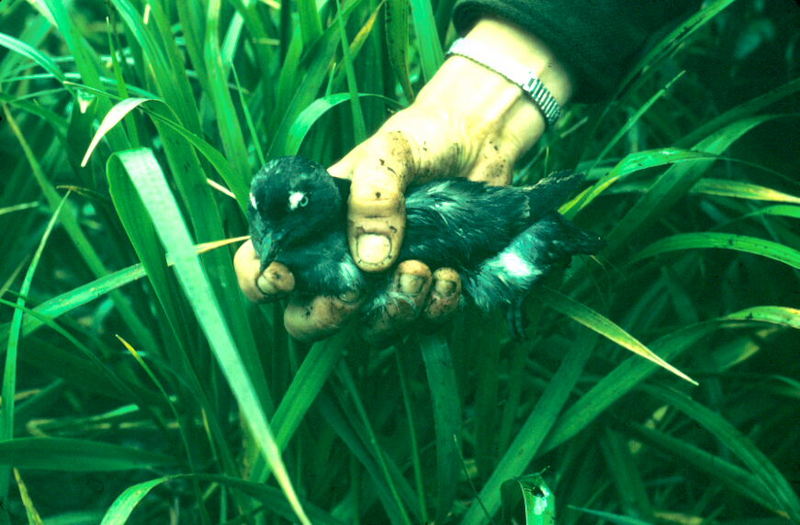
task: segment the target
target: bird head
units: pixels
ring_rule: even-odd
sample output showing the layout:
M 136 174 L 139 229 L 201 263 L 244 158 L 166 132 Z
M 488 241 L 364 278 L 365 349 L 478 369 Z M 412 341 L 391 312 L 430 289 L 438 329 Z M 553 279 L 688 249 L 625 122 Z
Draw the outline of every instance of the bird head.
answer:
M 332 177 L 321 164 L 298 157 L 280 157 L 272 160 L 265 164 L 252 180 L 248 209 L 251 237 L 255 248 L 260 257 L 262 270 L 279 257 L 281 251 L 305 243 L 334 229 L 344 227 L 347 197 L 349 193 L 349 181 Z

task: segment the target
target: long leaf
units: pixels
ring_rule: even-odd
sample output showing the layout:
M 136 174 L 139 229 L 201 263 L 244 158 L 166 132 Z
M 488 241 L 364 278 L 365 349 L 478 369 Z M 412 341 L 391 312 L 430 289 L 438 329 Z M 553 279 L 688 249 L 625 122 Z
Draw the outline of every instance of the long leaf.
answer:
M 421 339 L 420 346 L 425 365 L 433 406 L 434 420 L 436 435 L 437 476 L 438 488 L 437 511 L 437 521 L 442 520 L 449 510 L 455 497 L 457 482 L 461 466 L 461 413 L 460 398 L 453 367 L 450 349 L 442 336 L 426 336 Z
M 607 374 L 569 408 L 559 420 L 558 424 L 543 445 L 543 450 L 548 451 L 574 436 L 615 402 L 654 372 L 655 365 L 648 361 L 630 358 Z M 650 345 L 653 350 L 666 359 L 677 357 L 706 335 L 721 327 L 737 322 L 756 322 L 780 325 L 789 323 L 793 326 L 798 324 L 798 314 L 795 309 L 771 306 L 757 306 L 723 316 L 716 319 L 686 326 L 675 332 L 661 337 Z
M 784 476 L 767 456 L 720 414 L 704 406 L 685 395 L 663 387 L 643 386 L 643 390 L 663 402 L 669 403 L 713 434 L 745 464 L 773 497 L 779 506 L 775 511 L 795 521 L 800 521 L 800 499 Z
M 145 469 L 174 466 L 175 461 L 172 457 L 145 450 L 119 446 L 96 441 L 62 438 L 19 438 L 0 442 L 0 464 L 12 465 L 18 468 L 70 472 L 91 472 Z
M 15 38 L 0 32 L 0 46 L 6 47 L 10 50 L 27 57 L 52 74 L 58 81 L 64 81 L 66 78 L 63 72 L 53 60 L 42 52 Z
M 158 163 L 150 150 L 140 149 L 121 152 L 117 157 L 131 177 L 155 225 L 160 238 L 175 264 L 177 276 L 237 401 L 243 416 L 255 439 L 299 519 L 303 523 L 310 523 L 301 506 L 290 480 L 249 374 L 244 365 L 213 290 L 195 251 L 182 217 Z
M 2 386 L 2 396 L 3 402 L 0 408 L 0 442 L 13 438 L 17 374 L 17 362 L 21 333 L 23 310 L 28 295 L 30 291 L 33 278 L 40 261 L 45 246 L 56 223 L 62 209 L 69 195 L 68 193 L 61 200 L 48 223 L 44 233 L 36 250 L 23 280 L 17 301 L 17 307 L 13 314 L 8 338 Z M 0 475 L 0 498 L 5 501 L 7 495 L 9 471 L 5 470 Z
M 504 483 L 524 473 L 528 465 L 538 453 L 548 434 L 556 422 L 594 347 L 593 335 L 588 333 L 574 343 L 531 412 L 478 495 L 479 505 L 472 505 L 467 511 L 461 521 L 461 525 L 472 525 L 490 523 L 494 515 L 501 507 L 501 490 Z
M 592 330 L 625 348 L 669 371 L 694 385 L 698 384 L 697 382 L 665 361 L 646 346 L 613 322 L 590 308 L 564 295 L 549 289 L 541 289 L 538 294 L 547 305 Z
M 427 0 L 409 0 L 411 5 L 412 16 L 419 46 L 419 54 L 423 76 L 427 82 L 431 79 L 442 63 L 444 59 L 444 55 L 434 16 L 431 2 Z
M 182 474 L 161 477 L 139 483 L 128 488 L 121 493 L 105 513 L 101 525 L 122 525 L 126 523 L 132 513 L 141 501 L 147 497 L 154 488 L 178 480 L 186 480 L 205 481 L 218 484 L 238 490 L 268 504 L 269 509 L 289 520 L 294 517 L 292 510 L 282 499 L 281 494 L 276 488 L 259 483 L 247 481 L 227 476 L 204 474 Z M 315 523 L 327 525 L 343 525 L 343 523 L 317 508 L 308 505 L 309 515 Z
M 649 245 L 633 256 L 630 262 L 635 262 L 661 254 L 676 251 L 696 249 L 725 249 L 743 252 L 761 256 L 783 263 L 800 270 L 800 251 L 774 241 L 741 235 L 716 232 L 702 232 L 678 234 L 661 239 Z

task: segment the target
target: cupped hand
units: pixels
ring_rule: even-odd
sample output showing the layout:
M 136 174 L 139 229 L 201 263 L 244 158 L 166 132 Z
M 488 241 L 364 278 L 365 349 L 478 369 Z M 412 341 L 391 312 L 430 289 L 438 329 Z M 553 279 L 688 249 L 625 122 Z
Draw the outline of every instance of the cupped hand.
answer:
M 395 114 L 374 134 L 329 169 L 331 175 L 351 179 L 348 224 L 348 239 L 353 257 L 364 271 L 382 271 L 394 266 L 402 243 L 405 223 L 404 191 L 409 184 L 439 177 L 463 177 L 501 186 L 510 182 L 514 163 L 542 134 L 545 124 L 540 112 L 515 85 L 493 72 L 462 57 L 455 56 L 448 59 L 409 107 Z M 420 261 L 402 261 L 396 268 L 382 309 L 362 322 L 362 335 L 375 343 L 385 340 L 419 318 L 436 324 L 445 320 L 458 308 L 461 286 L 459 275 L 451 268 L 438 268 L 433 271 Z M 516 56 L 518 61 L 541 69 L 540 78 L 547 82 L 553 94 L 563 102 L 569 93 L 568 79 L 544 45 L 509 24 L 493 20 L 481 20 L 469 34 L 469 38 Z M 307 301 L 292 296 L 284 315 L 285 327 L 296 338 L 309 341 L 328 336 L 360 309 L 363 297 L 318 297 Z M 273 262 L 262 274 L 252 243 L 248 240 L 237 252 L 234 264 L 241 288 L 250 300 L 263 301 L 289 295 L 295 284 L 289 268 Z

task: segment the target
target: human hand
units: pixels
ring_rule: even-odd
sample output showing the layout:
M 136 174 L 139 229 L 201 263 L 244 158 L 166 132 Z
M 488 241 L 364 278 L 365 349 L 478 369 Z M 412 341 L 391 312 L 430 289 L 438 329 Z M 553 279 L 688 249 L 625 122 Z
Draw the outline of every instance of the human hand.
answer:
M 331 167 L 330 174 L 352 180 L 348 224 L 348 237 L 353 257 L 364 271 L 383 271 L 394 264 L 402 243 L 405 220 L 403 192 L 409 184 L 443 176 L 460 176 L 499 185 L 511 182 L 513 164 L 542 134 L 546 125 L 540 112 L 518 87 L 491 71 L 462 57 L 449 58 L 409 107 L 395 114 L 372 136 Z M 420 261 L 403 261 L 397 268 L 389 290 L 401 300 L 388 300 L 384 312 L 363 326 L 365 338 L 376 341 L 385 338 L 419 317 L 435 323 L 445 319 L 458 307 L 461 281 L 452 269 L 440 268 L 433 272 Z M 563 103 L 570 92 L 568 77 L 543 44 L 508 23 L 486 19 L 479 22 L 466 37 L 535 70 L 556 98 Z M 306 302 L 292 298 L 283 316 L 287 330 L 300 340 L 314 340 L 331 334 L 359 308 L 362 298 L 318 297 Z M 273 262 L 262 274 L 252 244 L 248 241 L 238 250 L 234 262 L 240 285 L 249 299 L 258 301 L 287 295 L 293 287 L 293 276 L 285 266 Z

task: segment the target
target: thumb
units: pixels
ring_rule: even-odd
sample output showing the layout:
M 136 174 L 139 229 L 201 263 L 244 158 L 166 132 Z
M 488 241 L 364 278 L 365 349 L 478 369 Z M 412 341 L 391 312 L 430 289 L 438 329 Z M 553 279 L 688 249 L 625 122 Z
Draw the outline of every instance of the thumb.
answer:
M 403 193 L 412 172 L 412 156 L 408 141 L 398 132 L 373 137 L 359 147 L 358 154 L 351 157 L 351 188 L 348 219 L 348 238 L 351 251 L 358 266 L 365 271 L 381 271 L 391 266 L 398 256 L 403 238 L 405 222 L 405 203 Z

